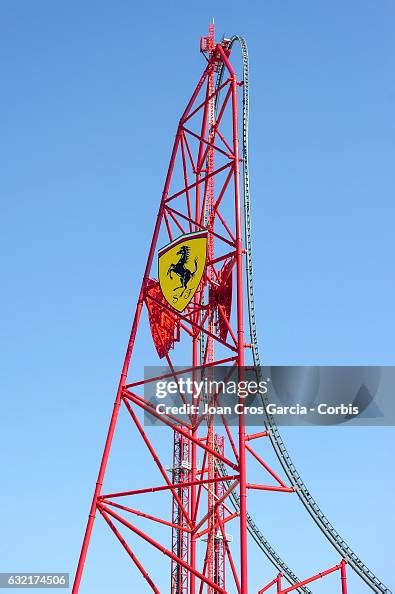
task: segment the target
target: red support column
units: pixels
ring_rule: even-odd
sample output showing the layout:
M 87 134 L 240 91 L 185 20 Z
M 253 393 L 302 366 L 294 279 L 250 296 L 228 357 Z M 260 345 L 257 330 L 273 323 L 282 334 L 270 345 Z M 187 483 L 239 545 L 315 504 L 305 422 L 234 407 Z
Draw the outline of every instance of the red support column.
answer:
M 243 303 L 244 299 L 243 284 L 243 256 L 240 187 L 240 181 L 238 123 L 237 78 L 233 71 L 231 84 L 232 92 L 233 132 L 234 169 L 235 218 L 236 236 L 236 268 L 237 286 L 236 290 L 237 298 L 237 329 L 238 351 L 239 381 L 243 381 L 244 351 L 245 347 L 244 332 L 244 322 Z M 239 414 L 239 453 L 240 495 L 240 572 L 241 594 L 248 594 L 248 558 L 247 535 L 247 496 L 245 423 L 244 414 Z
M 341 574 L 341 582 L 342 594 L 347 594 L 348 589 L 347 587 L 347 583 L 346 566 L 347 562 L 343 559 L 341 562 L 340 572 Z
M 195 441 L 193 440 L 197 438 L 197 430 L 194 422 L 191 431 L 192 441 L 191 445 L 192 449 L 191 454 L 191 481 L 197 481 L 197 446 Z M 192 530 L 194 529 L 196 522 L 197 504 L 198 506 L 196 486 L 192 484 L 191 489 L 191 506 Z M 192 375 L 194 382 L 197 378 L 196 368 L 198 364 L 198 337 L 195 335 L 193 339 L 193 351 L 192 356 L 194 369 Z M 190 539 L 190 565 L 196 570 L 196 541 L 194 533 L 192 531 Z M 190 594 L 195 594 L 196 590 L 196 576 L 191 572 L 190 579 Z
M 282 575 L 280 572 L 277 576 L 276 581 L 276 586 L 277 594 L 280 594 L 281 592 L 281 586 Z

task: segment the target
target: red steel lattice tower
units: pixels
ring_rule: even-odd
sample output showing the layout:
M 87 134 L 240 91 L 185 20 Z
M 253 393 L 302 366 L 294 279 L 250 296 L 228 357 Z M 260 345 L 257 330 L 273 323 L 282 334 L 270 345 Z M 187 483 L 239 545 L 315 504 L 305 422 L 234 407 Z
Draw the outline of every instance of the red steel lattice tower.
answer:
M 247 542 L 247 492 L 251 490 L 289 493 L 293 491 L 256 453 L 250 442 L 267 436 L 265 431 L 247 435 L 243 414 L 239 415 L 237 428 L 230 427 L 223 416 L 221 432 L 216 430 L 212 417 L 189 409 L 183 421 L 168 412 L 159 412 L 146 396 L 145 389 L 154 382 L 190 375 L 194 381 L 209 377 L 218 366 L 226 366 L 242 380 L 246 353 L 252 346 L 246 343 L 244 328 L 245 277 L 243 225 L 240 180 L 240 167 L 243 161 L 239 143 L 238 103 L 242 85 L 230 61 L 231 45 L 227 39 L 215 43 L 213 24 L 207 37 L 201 39 L 201 50 L 208 62 L 179 121 L 132 325 L 73 587 L 73 594 L 78 594 L 96 515 L 100 514 L 123 548 L 149 591 L 163 592 L 170 579 L 170 594 L 194 594 L 235 592 L 249 594 Z M 153 484 L 137 486 L 138 479 L 144 481 L 144 477 L 132 477 L 119 491 L 103 494 L 103 485 L 114 435 L 121 409 L 127 415 L 159 478 Z M 149 378 L 132 365 L 132 356 L 145 339 L 140 337 L 142 327 L 149 328 L 158 359 L 167 365 Z M 264 479 L 259 484 L 247 482 L 247 455 L 261 465 Z M 215 403 L 217 395 L 203 392 L 193 394 L 194 405 Z M 140 558 L 140 548 L 130 543 L 140 539 L 154 551 L 146 559 Z M 168 505 L 161 503 L 153 514 L 147 500 L 156 496 L 169 497 Z M 206 246 L 204 263 L 201 255 L 192 258 L 194 245 Z M 229 507 L 229 496 L 238 493 L 239 511 Z M 160 267 L 169 255 L 177 254 L 179 260 L 166 265 L 165 274 Z M 163 427 L 152 429 L 142 422 L 142 414 Z M 178 395 L 185 405 L 191 404 L 180 387 Z M 261 591 L 281 582 L 281 578 L 277 578 Z M 334 568 L 340 570 L 345 584 L 344 564 Z M 180 286 L 168 288 L 173 277 Z M 155 571 L 160 562 L 166 570 Z M 225 75 L 215 79 L 219 70 Z M 232 533 L 232 541 L 227 534 L 228 527 Z

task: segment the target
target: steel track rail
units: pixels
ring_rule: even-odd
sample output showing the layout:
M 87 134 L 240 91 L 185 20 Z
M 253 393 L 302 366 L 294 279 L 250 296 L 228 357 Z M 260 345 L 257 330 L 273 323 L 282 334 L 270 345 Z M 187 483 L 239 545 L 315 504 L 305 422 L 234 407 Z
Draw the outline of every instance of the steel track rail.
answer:
M 391 590 L 384 585 L 381 581 L 362 561 L 353 551 L 328 520 L 310 493 L 297 470 L 286 447 L 273 417 L 267 414 L 264 424 L 277 457 L 285 473 L 299 498 L 308 512 L 325 536 L 338 552 L 373 591 L 379 594 L 391 594 Z M 261 379 L 260 357 L 259 352 L 255 311 L 253 279 L 252 237 L 251 224 L 248 149 L 249 88 L 249 62 L 247 45 L 245 39 L 240 36 L 231 36 L 230 47 L 236 42 L 240 44 L 243 66 L 243 111 L 242 122 L 243 126 L 242 137 L 243 172 L 244 206 L 244 218 L 246 245 L 246 267 L 249 323 L 254 365 L 259 379 Z M 248 520 L 248 529 L 253 538 L 273 563 L 292 584 L 299 580 L 275 552 L 249 515 Z M 217 89 L 221 83 L 223 77 L 224 65 L 217 77 Z M 233 505 L 238 508 L 237 496 L 233 496 Z M 263 403 L 268 404 L 267 398 L 263 397 Z M 310 592 L 305 587 L 299 591 Z M 223 467 L 222 472 L 226 474 Z
M 242 143 L 243 165 L 243 180 L 244 196 L 248 195 L 248 213 L 249 211 L 249 188 L 248 165 L 248 99 L 249 95 L 248 86 L 248 76 L 249 70 L 248 53 L 246 43 L 244 39 L 237 36 L 232 36 L 230 43 L 230 48 L 235 41 L 239 41 L 242 49 L 243 67 L 243 134 Z M 292 586 L 301 580 L 296 575 L 280 556 L 266 538 L 255 522 L 251 515 L 247 512 L 247 527 L 250 535 L 269 560 Z M 237 492 L 232 492 L 229 497 L 232 505 L 236 512 L 240 512 L 240 501 Z M 222 82 L 224 71 L 223 66 L 218 74 L 216 85 L 216 89 L 220 86 Z M 226 471 L 225 467 L 219 459 L 216 463 L 222 475 L 226 476 Z M 312 594 L 311 590 L 306 586 L 297 589 L 297 592 L 305 594 Z M 215 112 L 217 112 L 219 93 L 217 93 L 215 101 Z M 201 356 L 204 357 L 204 344 L 202 340 L 201 347 Z M 230 481 L 225 481 L 228 489 L 231 485 Z M 244 197 L 244 211 L 246 212 L 246 201 Z M 250 294 L 250 285 L 248 285 L 248 294 Z M 247 242 L 247 249 L 251 250 L 251 245 L 249 248 Z M 251 243 L 251 235 L 249 232 L 250 241 Z

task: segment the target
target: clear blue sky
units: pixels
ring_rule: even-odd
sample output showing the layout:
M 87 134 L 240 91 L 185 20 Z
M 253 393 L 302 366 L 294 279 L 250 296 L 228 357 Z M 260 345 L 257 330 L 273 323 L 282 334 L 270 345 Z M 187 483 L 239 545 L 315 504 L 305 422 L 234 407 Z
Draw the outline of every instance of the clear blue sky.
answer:
M 204 63 L 198 53 L 199 38 L 214 15 L 218 34 L 244 33 L 248 41 L 251 59 L 251 164 L 258 322 L 267 364 L 394 364 L 394 132 L 395 72 L 393 38 L 395 10 L 391 0 L 307 1 L 167 3 L 11 1 L 3 0 L 0 7 L 1 105 L 2 290 L 1 461 L 2 465 L 0 571 L 74 571 L 130 324 L 130 320 L 178 117 Z M 391 568 L 393 557 L 394 430 L 390 428 L 324 429 L 284 430 L 286 440 L 308 485 L 332 521 L 383 581 L 394 586 Z M 338 560 L 295 502 L 268 495 L 253 504 L 259 523 L 297 572 L 304 575 Z M 83 592 L 96 593 L 145 591 L 116 542 L 98 519 Z M 120 430 L 129 447 L 114 457 L 113 477 L 147 473 L 142 460 L 133 458 L 137 440 L 124 428 Z M 274 573 L 251 545 L 254 586 L 269 581 Z M 351 592 L 366 591 L 358 580 Z M 323 584 L 315 592 L 334 592 Z M 162 576 L 164 592 L 168 583 L 168 575 Z

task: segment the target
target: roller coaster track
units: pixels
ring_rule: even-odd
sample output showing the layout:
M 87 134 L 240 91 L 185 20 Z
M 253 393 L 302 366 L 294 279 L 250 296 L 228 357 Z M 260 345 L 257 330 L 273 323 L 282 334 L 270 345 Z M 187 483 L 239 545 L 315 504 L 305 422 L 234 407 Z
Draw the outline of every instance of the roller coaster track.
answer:
M 271 415 L 267 415 L 264 424 L 276 455 L 287 477 L 300 500 L 321 531 L 337 551 L 374 592 L 384 594 L 392 593 L 352 550 L 328 520 L 310 493 L 297 470 L 288 452 L 274 419 Z M 249 323 L 254 364 L 258 378 L 261 379 L 261 367 L 258 343 L 254 298 L 252 244 L 249 175 L 248 149 L 249 89 L 249 64 L 248 51 L 245 39 L 240 36 L 233 36 L 230 40 L 230 48 L 237 41 L 240 45 L 242 54 L 243 72 L 243 91 L 242 140 L 245 236 L 246 240 L 246 265 Z M 292 585 L 300 581 L 276 552 L 259 529 L 250 515 L 248 515 L 248 531 L 257 544 L 275 566 Z M 238 495 L 233 493 L 230 498 L 235 509 L 239 511 L 239 502 Z M 218 73 L 216 84 L 217 88 L 221 85 L 224 72 L 224 65 Z M 309 594 L 310 590 L 303 586 L 297 591 Z M 219 466 L 222 474 L 226 475 L 225 469 L 220 462 Z M 264 404 L 268 404 L 267 398 L 262 397 Z M 219 92 L 216 97 L 218 103 Z

